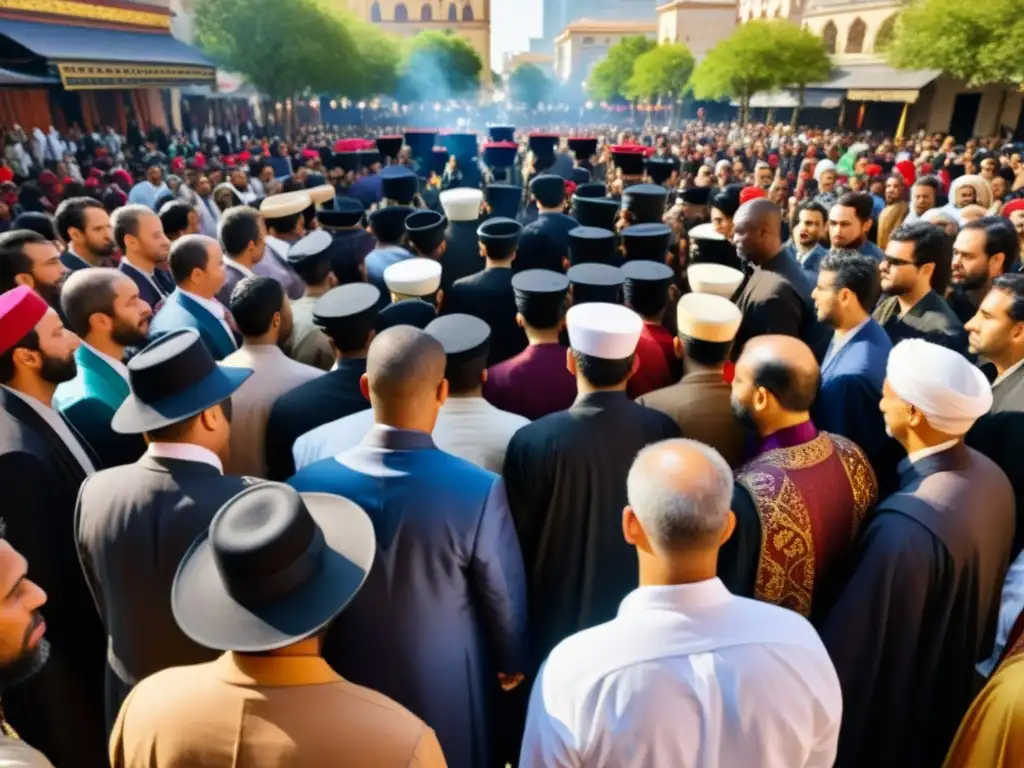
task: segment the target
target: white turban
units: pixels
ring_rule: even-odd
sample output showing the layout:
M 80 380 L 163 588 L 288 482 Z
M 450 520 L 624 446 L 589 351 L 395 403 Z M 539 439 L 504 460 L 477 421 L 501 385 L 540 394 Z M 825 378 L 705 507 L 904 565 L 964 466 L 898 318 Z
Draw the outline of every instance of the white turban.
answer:
M 837 169 L 836 164 L 830 160 L 826 159 L 823 159 L 816 164 L 814 171 L 814 179 L 819 182 L 821 175 L 826 171 L 836 171 Z
M 963 436 L 978 419 L 989 411 L 993 401 L 991 387 L 983 373 L 960 354 L 947 348 L 919 339 L 910 339 L 899 342 L 891 351 L 887 366 L 887 379 L 891 388 L 899 398 L 921 410 L 933 428 L 950 435 Z

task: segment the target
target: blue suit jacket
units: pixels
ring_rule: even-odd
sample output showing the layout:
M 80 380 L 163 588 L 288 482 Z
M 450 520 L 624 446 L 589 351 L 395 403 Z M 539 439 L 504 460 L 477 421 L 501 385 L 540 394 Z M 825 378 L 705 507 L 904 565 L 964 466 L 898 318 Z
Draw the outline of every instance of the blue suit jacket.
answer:
M 53 398 L 53 405 L 85 438 L 98 456 L 104 468 L 112 467 L 135 462 L 145 451 L 145 442 L 140 435 L 122 435 L 114 432 L 111 427 L 111 421 L 115 413 L 130 393 L 129 385 L 110 365 L 82 344 L 74 353 L 78 371 L 75 379 L 58 385 Z
M 83 259 L 69 250 L 65 250 L 60 257 L 62 263 L 72 272 L 92 267 L 93 266 Z
M 158 308 L 175 289 L 174 282 L 169 273 L 156 270 L 153 275 L 153 279 L 161 289 L 162 293 L 157 291 L 143 273 L 122 259 L 117 268 L 137 285 L 141 298 L 148 303 L 155 312 Z
M 154 340 L 170 332 L 190 328 L 199 332 L 200 336 L 215 359 L 221 360 L 236 350 L 235 343 L 223 326 L 208 310 L 179 290 L 175 290 L 166 300 L 162 308 L 153 318 L 150 329 L 150 339 Z

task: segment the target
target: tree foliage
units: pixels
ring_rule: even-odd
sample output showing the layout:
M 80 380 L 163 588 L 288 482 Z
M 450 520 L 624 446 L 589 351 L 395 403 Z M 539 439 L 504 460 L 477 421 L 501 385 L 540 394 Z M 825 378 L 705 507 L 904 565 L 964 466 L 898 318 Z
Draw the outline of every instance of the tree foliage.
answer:
M 539 103 L 547 101 L 552 91 L 552 80 L 537 66 L 527 63 L 523 63 L 516 67 L 509 77 L 509 88 L 512 101 L 532 107 L 536 107 Z
M 654 100 L 660 97 L 670 97 L 677 96 L 685 90 L 694 68 L 695 59 L 686 45 L 679 43 L 667 43 L 655 47 L 640 56 L 635 60 L 630 78 L 626 82 L 624 95 L 633 100 L 639 99 Z
M 628 98 L 626 92 L 627 84 L 633 74 L 634 62 L 646 53 L 655 47 L 655 43 L 643 35 L 625 37 L 610 48 L 605 59 L 597 63 L 591 71 L 587 80 L 587 90 L 591 97 L 600 101 L 608 101 L 618 98 Z
M 828 82 L 832 74 L 832 63 L 821 38 L 811 31 L 783 21 L 774 23 L 772 31 L 776 47 L 781 54 L 781 62 L 778 76 L 779 86 L 795 88 L 799 94 L 799 107 L 794 110 L 792 120 L 794 127 L 798 123 L 799 109 L 803 107 L 804 91 L 809 84 Z
M 405 101 L 442 100 L 466 96 L 476 91 L 480 85 L 483 63 L 479 55 L 470 43 L 450 30 L 440 31 L 422 31 L 410 40 L 400 74 L 399 97 Z

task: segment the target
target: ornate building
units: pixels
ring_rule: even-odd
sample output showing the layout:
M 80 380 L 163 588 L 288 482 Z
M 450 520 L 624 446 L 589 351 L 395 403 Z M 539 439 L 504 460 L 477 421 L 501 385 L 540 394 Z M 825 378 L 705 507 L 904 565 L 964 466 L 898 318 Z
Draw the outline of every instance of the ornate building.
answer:
M 719 42 L 731 35 L 737 25 L 735 0 L 672 0 L 657 8 L 658 20 L 658 43 L 684 43 L 695 57 L 701 58 Z
M 755 19 L 790 19 L 795 21 L 799 20 L 804 4 L 810 0 L 739 0 L 738 13 L 740 22 L 745 22 Z

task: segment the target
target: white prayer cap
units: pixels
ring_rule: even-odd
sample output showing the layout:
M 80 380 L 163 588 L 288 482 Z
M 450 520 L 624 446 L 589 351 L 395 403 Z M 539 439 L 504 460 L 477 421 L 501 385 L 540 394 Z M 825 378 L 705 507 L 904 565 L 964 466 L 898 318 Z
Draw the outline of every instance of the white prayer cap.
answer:
M 643 330 L 643 320 L 635 312 L 621 305 L 597 302 L 575 305 L 568 310 L 566 318 L 570 347 L 577 352 L 602 359 L 617 360 L 627 358 L 635 352 L 639 338 Z
M 314 204 L 321 205 L 335 198 L 336 192 L 335 188 L 330 184 L 324 184 L 305 190 Z
M 457 188 L 444 191 L 440 195 L 440 202 L 449 221 L 463 222 L 468 221 L 476 221 L 480 216 L 480 207 L 483 200 L 483 193 L 480 189 L 462 188 Z
M 441 280 L 442 268 L 440 262 L 426 258 L 411 258 L 394 263 L 384 270 L 383 277 L 388 289 L 393 293 L 406 296 L 417 297 L 429 296 L 438 290 Z
M 723 343 L 733 340 L 741 324 L 742 314 L 736 305 L 726 298 L 708 293 L 690 293 L 681 297 L 677 305 L 677 328 L 679 335 L 708 342 Z
M 982 372 L 956 351 L 920 339 L 910 339 L 899 342 L 892 350 L 888 359 L 886 376 L 892 390 L 901 399 L 919 408 L 933 428 L 950 435 L 963 435 L 971 428 L 975 421 L 990 410 L 993 400 L 991 386 Z
M 308 191 L 302 190 L 294 192 L 283 193 L 266 197 L 260 205 L 260 212 L 268 219 L 275 219 L 282 218 L 300 213 L 313 204 Z
M 815 164 L 814 174 L 814 178 L 816 181 L 820 181 L 820 176 L 826 171 L 836 171 L 837 169 L 835 163 L 828 159 L 824 159 Z
M 688 266 L 686 274 L 689 285 L 693 293 L 707 293 L 730 299 L 743 281 L 744 275 L 741 271 L 724 265 L 712 263 L 699 263 Z
M 690 240 L 698 239 L 715 240 L 726 240 L 725 236 L 715 229 L 711 223 L 705 223 L 694 226 L 690 229 L 687 235 Z

